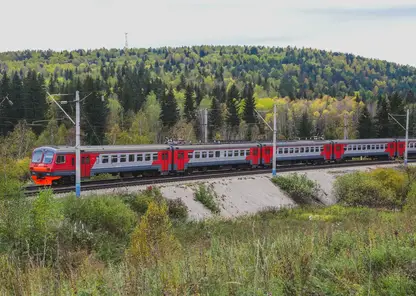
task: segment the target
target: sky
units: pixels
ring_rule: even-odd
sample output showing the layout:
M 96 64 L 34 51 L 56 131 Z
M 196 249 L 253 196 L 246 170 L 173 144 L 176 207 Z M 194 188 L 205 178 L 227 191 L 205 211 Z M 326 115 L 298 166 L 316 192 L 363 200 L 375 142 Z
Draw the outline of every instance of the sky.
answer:
M 124 33 L 128 32 L 129 47 L 141 47 L 181 46 L 206 44 L 221 45 L 249 45 L 310 47 L 327 50 L 344 52 L 416 66 L 416 0 L 152 0 L 73 0 L 69 1 L 57 0 L 0 0 L 0 51 L 32 49 L 47 49 L 60 50 L 67 49 L 122 48 L 124 44 Z

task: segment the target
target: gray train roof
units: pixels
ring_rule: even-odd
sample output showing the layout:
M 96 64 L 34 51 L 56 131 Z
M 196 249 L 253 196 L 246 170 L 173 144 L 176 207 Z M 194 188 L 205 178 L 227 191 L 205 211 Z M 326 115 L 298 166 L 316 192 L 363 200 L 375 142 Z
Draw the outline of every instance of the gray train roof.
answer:
M 277 142 L 276 145 L 280 147 L 289 146 L 311 146 L 318 145 L 331 144 L 332 141 L 327 140 L 323 140 L 311 141 L 305 140 L 303 141 L 293 141 Z M 262 145 L 270 146 L 274 146 L 272 142 L 261 142 Z
M 106 152 L 110 153 L 119 152 L 125 152 L 150 151 L 155 151 L 166 150 L 170 149 L 170 145 L 159 145 L 124 145 L 90 146 L 80 146 L 81 151 L 86 152 Z M 34 150 L 39 150 L 44 149 L 53 150 L 58 153 L 75 153 L 75 147 L 71 146 L 42 146 L 44 147 L 39 147 Z
M 236 144 L 210 144 L 186 145 L 173 145 L 172 147 L 176 150 L 200 150 L 219 149 L 241 149 L 257 147 L 260 145 L 257 143 L 248 143 L 240 144 L 242 143 L 238 143 Z
M 343 140 L 335 140 L 332 142 L 339 144 L 352 144 L 369 143 L 380 143 L 389 142 L 393 142 L 396 140 L 393 138 L 381 138 L 379 139 L 361 139 Z

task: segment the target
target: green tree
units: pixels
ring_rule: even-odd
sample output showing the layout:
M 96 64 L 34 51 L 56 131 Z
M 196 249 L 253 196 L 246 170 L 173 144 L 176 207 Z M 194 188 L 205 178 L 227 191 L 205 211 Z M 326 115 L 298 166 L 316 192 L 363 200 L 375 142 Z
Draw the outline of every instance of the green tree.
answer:
M 378 102 L 376 118 L 376 125 L 377 135 L 379 138 L 383 138 L 390 137 L 391 135 L 391 123 L 389 117 L 390 110 L 390 106 L 388 101 L 386 97 L 380 97 Z
M 359 138 L 361 139 L 372 138 L 376 137 L 375 129 L 373 121 L 367 107 L 365 105 L 362 110 L 359 118 L 358 129 Z
M 210 112 L 209 110 L 208 118 L 208 122 L 209 138 L 212 139 L 215 137 L 216 132 L 218 132 L 222 126 L 223 121 L 221 109 L 221 105 L 216 97 L 213 97 L 211 103 Z
M 192 88 L 189 84 L 186 88 L 185 99 L 184 108 L 184 112 L 185 118 L 187 123 L 191 122 L 195 120 L 195 108 L 194 99 L 193 97 L 194 93 Z
M 311 121 L 309 118 L 308 112 L 306 109 L 302 114 L 299 124 L 298 131 L 300 139 L 301 138 L 310 138 L 312 134 L 313 126 Z
M 174 96 L 174 93 L 172 88 L 170 88 L 168 92 L 163 98 L 161 104 L 161 108 L 160 119 L 162 123 L 165 128 L 174 126 L 178 121 L 179 119 L 179 113 L 178 106 L 176 100 Z

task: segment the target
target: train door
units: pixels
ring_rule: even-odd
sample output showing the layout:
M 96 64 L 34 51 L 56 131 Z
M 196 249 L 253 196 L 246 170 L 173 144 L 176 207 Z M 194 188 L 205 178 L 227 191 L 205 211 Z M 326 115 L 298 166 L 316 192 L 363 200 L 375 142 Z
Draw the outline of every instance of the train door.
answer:
M 90 163 L 91 161 L 90 156 L 86 155 L 82 155 L 81 158 L 81 177 L 89 177 L 89 169 Z
M 177 159 L 176 157 L 177 165 L 177 170 L 180 171 L 184 171 L 185 169 L 185 158 L 184 151 L 177 151 Z
M 169 155 L 170 151 L 162 151 L 161 154 L 161 169 L 162 173 L 166 173 L 170 171 L 171 169 L 171 165 Z

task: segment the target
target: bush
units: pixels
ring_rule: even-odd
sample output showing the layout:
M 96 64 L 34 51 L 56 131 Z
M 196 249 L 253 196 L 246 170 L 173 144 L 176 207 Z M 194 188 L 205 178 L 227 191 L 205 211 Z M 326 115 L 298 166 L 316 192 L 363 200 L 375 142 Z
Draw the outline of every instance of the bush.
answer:
M 211 189 L 202 184 L 200 184 L 194 195 L 195 200 L 200 202 L 213 213 L 215 214 L 219 214 L 220 213 L 220 209 L 216 202 L 216 196 L 215 192 Z
M 174 219 L 183 220 L 187 219 L 188 215 L 188 210 L 186 206 L 183 201 L 179 198 L 172 200 L 167 199 L 168 211 L 170 218 Z
M 273 178 L 272 182 L 285 192 L 298 204 L 304 205 L 307 204 L 313 204 L 320 203 L 319 198 L 319 188 L 317 183 L 307 178 L 306 174 L 301 175 L 297 173 L 294 173 L 287 176 L 278 176 Z
M 390 183 L 390 178 L 383 173 L 379 172 L 372 174 L 361 172 L 353 172 L 355 173 L 348 174 L 338 177 L 334 184 L 334 190 L 335 196 L 338 200 L 338 201 L 350 206 L 388 207 L 395 208 L 401 204 L 400 197 L 397 196 L 398 187 L 394 182 Z M 376 179 L 376 175 L 380 180 Z M 385 184 L 391 184 L 388 186 Z
M 65 204 L 65 217 L 69 219 L 72 222 L 80 222 L 84 224 L 92 231 L 96 231 L 108 233 L 120 237 L 126 237 L 132 230 L 136 223 L 137 217 L 135 214 L 120 198 L 112 196 L 99 196 L 82 199 L 77 199 L 74 195 L 73 197 L 68 198 Z

